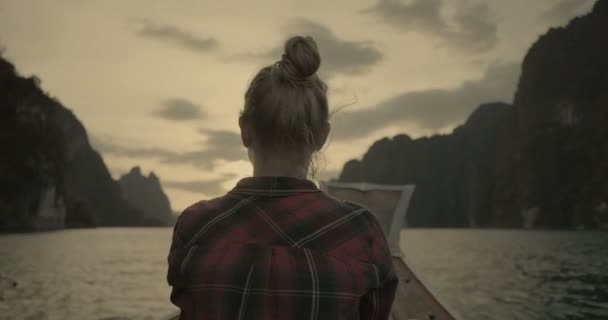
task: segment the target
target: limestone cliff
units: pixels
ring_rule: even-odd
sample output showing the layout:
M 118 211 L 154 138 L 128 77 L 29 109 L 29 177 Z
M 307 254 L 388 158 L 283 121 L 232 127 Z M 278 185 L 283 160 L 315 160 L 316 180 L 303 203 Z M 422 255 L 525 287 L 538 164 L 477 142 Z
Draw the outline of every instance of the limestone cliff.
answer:
M 0 173 L 0 230 L 21 230 L 36 229 L 42 207 L 47 212 L 61 212 L 65 213 L 65 226 L 88 226 L 135 225 L 140 222 L 141 213 L 124 199 L 119 186 L 111 177 L 100 155 L 90 146 L 85 128 L 72 112 L 55 99 L 50 97 L 40 89 L 39 80 L 34 77 L 26 78 L 19 75 L 11 63 L 0 56 Z M 48 190 L 52 190 L 52 199 L 48 199 Z
M 482 226 L 505 227 L 592 228 L 608 225 L 608 78 L 608 0 L 598 0 L 591 13 L 574 19 L 565 27 L 552 29 L 538 39 L 526 55 L 513 106 L 498 103 L 481 105 L 466 122 L 451 134 L 413 140 L 403 135 L 375 142 L 362 159 L 346 163 L 339 179 L 343 181 L 366 181 L 391 184 L 415 183 L 418 187 L 413 197 L 409 213 L 409 221 L 411 226 Z
M 527 186 L 522 196 L 526 206 L 539 208 L 538 224 L 551 227 L 570 226 L 594 226 L 600 222 L 595 208 L 608 200 L 608 40 L 608 0 L 599 0 L 590 14 L 572 20 L 566 27 L 551 29 L 535 43 L 526 56 L 522 66 L 522 74 L 514 101 L 518 122 L 517 136 L 521 143 L 521 174 L 524 179 L 521 183 Z
M 123 194 L 127 200 L 142 212 L 143 216 L 142 224 L 149 225 L 169 225 L 173 220 L 173 214 L 171 209 L 169 200 L 162 188 L 159 178 L 152 171 L 147 177 L 142 174 L 140 167 L 133 167 L 130 172 L 120 177 L 118 181 L 122 189 Z

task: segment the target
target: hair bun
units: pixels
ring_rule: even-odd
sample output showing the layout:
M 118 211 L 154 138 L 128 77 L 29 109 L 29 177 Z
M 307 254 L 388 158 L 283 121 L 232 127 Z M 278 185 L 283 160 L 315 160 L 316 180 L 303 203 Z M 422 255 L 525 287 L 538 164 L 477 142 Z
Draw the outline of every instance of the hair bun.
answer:
M 285 53 L 283 55 L 281 62 L 284 71 L 288 77 L 298 79 L 305 79 L 315 74 L 320 67 L 321 59 L 316 42 L 310 37 L 294 36 L 286 41 L 284 48 Z

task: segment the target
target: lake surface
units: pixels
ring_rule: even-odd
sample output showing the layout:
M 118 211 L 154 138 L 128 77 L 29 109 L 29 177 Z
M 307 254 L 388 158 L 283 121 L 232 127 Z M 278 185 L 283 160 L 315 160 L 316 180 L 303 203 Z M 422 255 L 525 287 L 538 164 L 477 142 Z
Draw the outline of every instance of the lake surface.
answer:
M 409 229 L 402 232 L 401 245 L 408 261 L 441 300 L 464 319 L 608 319 L 608 233 L 592 232 L 570 232 L 421 229 Z M 0 235 L 0 276 L 6 277 L 0 280 L 0 319 L 162 319 L 176 311 L 167 298 L 170 291 L 165 281 L 166 257 L 172 228 L 103 228 L 27 234 Z M 17 281 L 17 286 L 13 288 L 12 281 Z

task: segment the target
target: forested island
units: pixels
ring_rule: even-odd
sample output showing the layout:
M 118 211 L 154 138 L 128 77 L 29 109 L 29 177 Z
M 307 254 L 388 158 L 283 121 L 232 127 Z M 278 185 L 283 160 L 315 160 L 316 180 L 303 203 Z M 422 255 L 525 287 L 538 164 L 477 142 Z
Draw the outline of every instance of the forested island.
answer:
M 100 154 L 91 147 L 87 133 L 83 125 L 69 109 L 43 91 L 37 78 L 20 76 L 12 63 L 0 56 L 0 148 L 1 152 L 0 163 L 0 231 L 25 231 L 55 229 L 69 227 L 167 225 L 173 222 L 169 201 L 161 187 L 158 179 L 152 172 L 149 178 L 143 177 L 137 168 L 118 182 L 113 179 Z M 142 193 L 155 200 L 157 208 L 153 211 L 142 205 L 139 199 Z M 121 184 L 129 188 L 125 191 Z
M 591 13 L 574 19 L 565 27 L 551 29 L 537 40 L 526 55 L 522 65 L 522 72 L 512 105 L 498 102 L 482 104 L 469 117 L 467 121 L 450 134 L 414 139 L 404 135 L 381 139 L 373 144 L 361 160 L 352 160 L 345 164 L 338 180 L 345 182 L 365 181 L 386 184 L 413 184 L 417 185 L 408 214 L 409 225 L 416 227 L 447 227 L 608 228 L 608 40 L 608 1 L 599 0 Z

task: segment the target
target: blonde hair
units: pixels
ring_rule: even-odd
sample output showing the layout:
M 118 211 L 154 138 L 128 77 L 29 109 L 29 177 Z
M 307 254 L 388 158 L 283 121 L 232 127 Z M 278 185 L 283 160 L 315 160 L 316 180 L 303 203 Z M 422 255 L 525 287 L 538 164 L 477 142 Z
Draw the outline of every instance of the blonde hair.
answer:
M 252 130 L 256 146 L 265 150 L 283 150 L 309 156 L 321 149 L 323 141 L 329 127 L 329 114 L 327 96 L 327 85 L 315 74 L 321 65 L 321 60 L 316 43 L 311 37 L 296 36 L 287 40 L 284 47 L 284 53 L 279 61 L 260 70 L 251 82 L 245 94 L 245 104 L 241 116 L 241 120 L 249 125 Z

